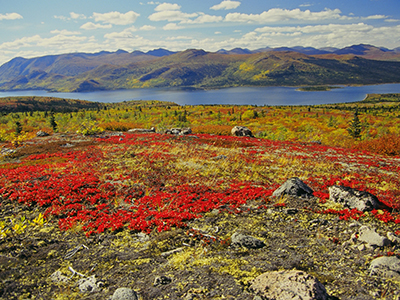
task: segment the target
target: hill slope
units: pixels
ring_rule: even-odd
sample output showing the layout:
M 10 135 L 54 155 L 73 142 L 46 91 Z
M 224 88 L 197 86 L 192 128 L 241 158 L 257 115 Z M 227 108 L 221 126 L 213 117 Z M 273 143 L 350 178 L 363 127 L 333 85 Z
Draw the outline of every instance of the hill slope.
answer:
M 105 133 L 100 136 L 90 137 L 71 134 L 59 134 L 27 141 L 11 155 L 4 157 L 0 169 L 0 277 L 0 297 L 4 299 L 108 299 L 118 288 L 127 287 L 139 293 L 141 299 L 256 299 L 255 292 L 250 289 L 251 281 L 262 273 L 296 269 L 316 277 L 326 288 L 331 300 L 358 299 L 372 300 L 377 298 L 396 299 L 400 289 L 396 282 L 400 276 L 397 269 L 385 272 L 395 277 L 387 279 L 384 274 L 372 274 L 369 267 L 376 257 L 383 256 L 397 260 L 399 213 L 384 208 L 364 213 L 327 200 L 329 187 L 338 184 L 373 193 L 381 200 L 390 195 L 392 205 L 398 207 L 399 159 L 308 143 L 276 142 L 253 138 L 207 135 L 179 137 L 163 134 L 141 134 Z M 272 193 L 290 177 L 300 177 L 315 193 L 303 198 L 287 195 L 273 198 Z M 377 229 L 371 234 L 383 239 L 391 231 L 392 242 L 385 238 L 384 246 L 372 245 L 361 237 L 366 227 Z M 234 233 L 246 235 L 248 241 L 258 240 L 257 247 L 248 242 L 241 244 L 234 243 Z M 95 282 L 90 289 L 81 284 L 82 280 Z
M 149 87 L 190 87 L 211 88 L 248 85 L 252 86 L 285 85 L 291 86 L 335 84 L 372 84 L 400 82 L 400 62 L 373 60 L 350 54 L 352 52 L 373 56 L 378 51 L 376 47 L 362 45 L 343 50 L 344 55 L 338 55 L 333 53 L 312 55 L 291 51 L 272 51 L 244 54 L 249 52 L 236 50 L 229 52 L 237 54 L 212 53 L 194 49 L 174 53 L 161 49 L 153 51 L 153 55 L 138 52 L 128 53 L 121 50 L 114 53 L 102 52 L 95 54 L 68 54 L 57 56 L 48 56 L 32 59 L 17 58 L 0 67 L 0 90 L 33 89 L 42 89 L 62 92 L 125 89 Z M 303 52 L 314 53 L 311 48 L 298 48 Z

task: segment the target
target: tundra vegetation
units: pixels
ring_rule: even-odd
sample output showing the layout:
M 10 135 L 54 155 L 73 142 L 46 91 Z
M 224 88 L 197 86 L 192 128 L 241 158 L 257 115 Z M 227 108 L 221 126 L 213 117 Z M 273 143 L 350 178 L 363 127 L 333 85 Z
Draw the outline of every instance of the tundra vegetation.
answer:
M 362 225 L 376 228 L 379 234 L 400 234 L 400 176 L 400 95 L 370 95 L 363 102 L 313 106 L 269 107 L 243 106 L 184 106 L 158 101 L 131 101 L 120 103 L 91 103 L 95 107 L 81 108 L 88 103 L 71 101 L 67 107 L 56 106 L 61 99 L 35 98 L 37 110 L 31 110 L 32 97 L 4 98 L 0 103 L 9 103 L 0 118 L 1 157 L 0 172 L 0 296 L 7 299 L 106 299 L 119 287 L 129 287 L 137 291 L 141 299 L 250 299 L 254 296 L 249 288 L 252 279 L 267 271 L 296 268 L 311 274 L 324 284 L 332 299 L 372 299 L 379 298 L 396 299 L 400 291 L 397 279 L 371 275 L 367 268 L 375 257 L 400 255 L 400 249 L 394 244 L 363 248 L 348 242 L 357 238 L 357 228 Z M 340 185 L 371 193 L 379 199 L 380 207 L 366 213 L 329 200 L 329 186 Z M 294 177 L 301 178 L 313 191 L 313 198 L 302 199 L 288 196 L 273 197 L 273 192 L 288 179 Z M 258 249 L 231 246 L 231 238 L 235 232 L 257 236 L 265 247 Z M 229 132 L 234 125 L 244 125 L 251 129 L 255 137 L 232 137 Z M 98 279 L 96 289 L 81 291 L 77 284 L 78 279 L 93 276 Z M 163 134 L 164 130 L 173 127 L 191 127 L 194 134 L 182 136 Z M 128 129 L 156 127 L 157 133 L 128 133 Z M 47 132 L 49 136 L 37 136 L 38 131 Z M 56 273 L 62 280 L 53 280 Z

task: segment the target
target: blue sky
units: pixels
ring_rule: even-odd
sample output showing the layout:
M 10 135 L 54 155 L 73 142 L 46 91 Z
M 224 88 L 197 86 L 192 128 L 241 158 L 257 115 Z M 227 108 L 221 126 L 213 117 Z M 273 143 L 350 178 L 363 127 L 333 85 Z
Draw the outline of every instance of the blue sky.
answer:
M 29 58 L 51 54 L 57 54 L 75 52 L 91 52 L 125 50 L 130 52 L 136 50 L 146 51 L 158 48 L 164 48 L 176 51 L 194 48 L 210 51 L 240 47 L 254 50 L 260 48 L 286 46 L 337 47 L 341 48 L 355 44 L 365 43 L 392 49 L 400 46 L 400 0 L 314 0 L 306 1 L 284 0 L 178 0 L 165 1 L 105 0 L 0 0 L 0 65 L 17 56 Z

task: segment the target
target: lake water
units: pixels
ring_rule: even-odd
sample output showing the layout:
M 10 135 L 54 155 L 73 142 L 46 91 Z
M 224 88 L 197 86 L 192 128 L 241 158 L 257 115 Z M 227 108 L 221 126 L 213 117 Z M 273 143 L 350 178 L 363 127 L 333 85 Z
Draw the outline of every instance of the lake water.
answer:
M 0 92 L 0 97 L 21 96 L 44 96 L 85 100 L 107 103 L 119 102 L 133 100 L 151 100 L 170 101 L 182 105 L 198 105 L 223 104 L 246 105 L 309 105 L 352 102 L 363 100 L 367 94 L 375 93 L 379 94 L 388 93 L 400 93 L 400 84 L 385 84 L 383 85 L 374 85 L 354 87 L 344 87 L 328 91 L 314 92 L 309 92 L 297 91 L 295 87 L 236 87 L 212 90 L 193 90 L 171 89 L 139 89 L 89 92 L 83 93 L 60 93 L 30 90 L 28 91 L 20 91 Z

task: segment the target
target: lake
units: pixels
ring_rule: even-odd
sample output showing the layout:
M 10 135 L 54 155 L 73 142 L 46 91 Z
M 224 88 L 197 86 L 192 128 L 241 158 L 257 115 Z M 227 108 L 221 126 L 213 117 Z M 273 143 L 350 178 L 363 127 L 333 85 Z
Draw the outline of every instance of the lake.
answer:
M 21 96 L 43 96 L 85 100 L 107 103 L 119 102 L 133 100 L 151 100 L 170 101 L 182 105 L 202 105 L 223 104 L 246 105 L 311 105 L 337 103 L 352 102 L 363 100 L 367 94 L 375 93 L 379 94 L 390 93 L 400 93 L 400 84 L 384 84 L 380 85 L 373 85 L 352 87 L 346 86 L 328 91 L 298 91 L 296 87 L 237 87 L 209 90 L 196 90 L 174 89 L 170 88 L 166 89 L 139 89 L 89 92 L 83 93 L 62 93 L 48 92 L 40 90 L 18 91 L 0 92 L 0 97 Z

